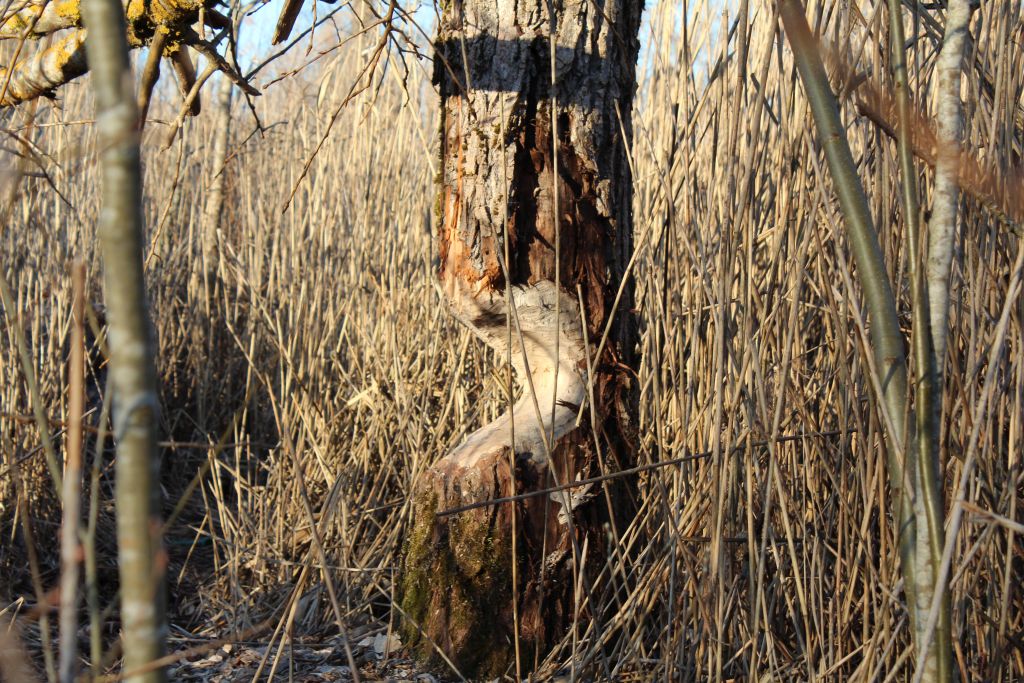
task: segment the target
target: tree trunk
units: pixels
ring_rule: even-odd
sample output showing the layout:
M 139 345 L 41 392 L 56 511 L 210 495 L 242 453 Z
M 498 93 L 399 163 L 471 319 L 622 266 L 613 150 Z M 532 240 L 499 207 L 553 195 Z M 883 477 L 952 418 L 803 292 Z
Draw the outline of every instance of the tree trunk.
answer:
M 210 305 L 216 298 L 216 286 L 219 269 L 219 251 L 217 247 L 223 209 L 228 146 L 230 140 L 232 96 L 235 85 L 227 76 L 222 76 L 215 94 L 211 153 L 209 158 L 211 163 L 211 172 L 199 230 L 200 234 L 201 256 L 193 262 L 194 286 L 190 287 L 191 292 L 200 293 L 199 278 L 202 278 L 203 303 L 207 317 L 211 316 Z M 203 363 L 204 373 L 208 374 L 210 370 L 209 363 Z M 208 343 L 211 335 L 205 331 Z M 205 416 L 205 408 L 200 412 Z
M 102 206 L 97 229 L 104 265 L 104 291 L 109 323 L 110 370 L 115 399 L 113 420 L 116 443 L 116 506 L 124 680 L 134 683 L 162 683 L 165 679 L 163 668 L 152 665 L 162 654 L 166 630 L 160 534 L 159 499 L 159 454 L 157 448 L 157 416 L 159 408 L 155 355 L 144 284 L 142 194 L 137 102 L 132 88 L 124 10 L 119 0 L 88 0 L 82 3 L 83 18 L 89 35 L 86 45 L 96 100 L 97 147 L 102 176 Z
M 400 588 L 407 621 L 406 635 L 422 658 L 437 658 L 438 648 L 470 679 L 505 672 L 517 656 L 523 668 L 561 639 L 575 615 L 574 586 L 589 586 L 609 541 L 632 509 L 627 489 L 576 489 L 444 515 L 446 510 L 550 487 L 629 466 L 635 461 L 637 328 L 626 270 L 632 251 L 632 180 L 628 163 L 641 2 L 610 0 L 600 6 L 581 0 L 484 3 L 467 0 L 445 5 L 436 44 L 435 77 L 441 96 L 440 150 L 442 167 L 436 214 L 440 256 L 439 281 L 452 313 L 514 369 L 521 396 L 508 413 L 477 431 L 424 474 L 415 485 L 414 508 Z M 593 601 L 579 619 L 595 617 Z
M 213 126 L 213 143 L 211 159 L 212 163 L 211 168 L 212 173 L 202 219 L 202 265 L 208 274 L 215 266 L 217 233 L 220 229 L 225 187 L 225 171 L 230 133 L 232 96 L 234 84 L 228 77 L 222 76 L 217 88 L 215 103 L 215 116 Z
M 936 65 L 938 83 L 936 119 L 939 141 L 935 164 L 935 187 L 928 241 L 929 254 L 927 266 L 931 331 L 934 342 L 934 354 L 937 374 L 940 379 L 944 376 L 949 320 L 949 301 L 951 270 L 959 195 L 957 182 L 963 133 L 963 109 L 960 97 L 965 45 L 972 12 L 972 4 L 966 0 L 951 0 L 947 4 L 947 14 L 942 47 Z

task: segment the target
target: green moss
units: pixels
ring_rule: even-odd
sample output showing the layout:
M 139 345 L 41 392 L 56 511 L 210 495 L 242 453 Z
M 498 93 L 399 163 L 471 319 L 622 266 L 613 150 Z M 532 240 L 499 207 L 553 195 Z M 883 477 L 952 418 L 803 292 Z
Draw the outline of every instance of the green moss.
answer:
M 403 626 L 403 639 L 409 644 L 414 656 L 428 664 L 440 664 L 432 642 L 451 642 L 451 651 L 446 652 L 464 674 L 475 680 L 490 678 L 504 674 L 513 656 L 506 620 L 500 616 L 509 612 L 512 600 L 509 538 L 496 529 L 491 513 L 476 511 L 439 521 L 437 517 L 438 498 L 432 494 L 415 507 L 415 518 L 407 540 L 400 590 L 400 605 L 411 621 Z M 424 638 L 413 622 L 422 626 L 429 638 Z
M 416 623 L 422 623 L 424 617 L 428 612 L 430 599 L 429 586 L 430 545 L 436 520 L 437 502 L 436 496 L 432 496 L 415 508 L 413 526 L 406 543 L 403 572 L 400 588 L 401 592 L 401 605 L 406 614 Z M 421 639 L 418 630 L 409 622 L 406 626 L 405 641 L 413 644 Z
M 440 235 L 443 222 L 442 205 L 442 194 L 439 188 L 434 192 L 433 213 L 433 217 L 434 223 L 433 227 L 435 235 Z

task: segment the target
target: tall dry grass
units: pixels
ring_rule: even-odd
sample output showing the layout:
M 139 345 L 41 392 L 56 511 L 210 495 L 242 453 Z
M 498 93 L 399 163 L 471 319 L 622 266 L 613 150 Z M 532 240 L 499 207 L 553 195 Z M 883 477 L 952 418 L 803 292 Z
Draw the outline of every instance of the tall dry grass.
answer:
M 632 153 L 635 169 L 638 303 L 643 323 L 641 465 L 703 453 L 707 456 L 631 477 L 639 514 L 608 563 L 586 573 L 586 622 L 541 667 L 548 673 L 574 662 L 577 674 L 600 680 L 900 680 L 912 662 L 887 489 L 882 431 L 868 384 L 866 327 L 857 280 L 806 100 L 768 2 L 753 2 L 748 23 L 706 1 L 690 2 L 686 22 L 676 2 L 649 7 Z M 236 100 L 224 214 L 211 262 L 202 262 L 202 206 L 215 164 L 207 155 L 212 115 L 188 122 L 174 146 L 162 151 L 165 128 L 151 121 L 144 148 L 149 283 L 162 378 L 165 512 L 170 516 L 195 478 L 199 484 L 167 531 L 173 648 L 266 623 L 255 639 L 274 644 L 332 635 L 337 619 L 325 585 L 332 581 L 345 625 L 358 635 L 395 626 L 394 581 L 408 517 L 407 496 L 418 473 L 505 405 L 503 370 L 446 312 L 433 288 L 434 100 L 426 68 L 414 68 L 406 91 L 392 68 L 380 88 L 339 109 L 372 36 L 336 49 L 296 75 L 274 84 L 254 103 L 265 130 L 256 133 L 248 107 Z M 30 129 L 19 111 L 4 126 L 34 143 L 38 158 L 3 231 L 0 262 L 16 293 L 0 345 L 0 503 L 4 614 L 27 613 L 37 600 L 22 517 L 27 511 L 42 587 L 56 585 L 58 512 L 13 335 L 22 326 L 57 446 L 67 410 L 65 363 L 71 317 L 70 257 L 86 259 L 96 320 L 89 356 L 88 423 L 97 428 L 105 383 L 94 231 L 98 197 L 87 85 L 65 90 L 62 109 L 42 103 Z M 953 557 L 954 663 L 966 680 L 1016 680 L 1024 675 L 1024 555 L 1020 538 L 1024 439 L 1024 304 L 1006 298 L 1020 241 L 1001 220 L 966 199 L 955 265 L 945 417 L 947 501 L 959 486 L 962 463 L 975 431 L 978 464 L 966 489 L 968 514 Z M 966 142 L 994 172 L 1007 175 L 1020 163 L 1023 77 L 1020 8 L 1014 3 L 985 3 L 974 20 L 965 81 Z M 895 143 L 856 111 L 854 95 L 844 93 L 843 115 L 895 282 L 906 282 Z M 875 2 L 845 9 L 819 2 L 808 13 L 836 54 L 875 83 L 886 84 L 886 18 Z M 102 605 L 115 600 L 111 454 L 88 433 L 85 467 L 98 467 L 96 552 Z M 911 88 L 928 105 L 942 26 L 941 9 L 925 9 L 910 51 Z M 1001 353 L 993 354 L 996 321 L 1008 305 L 1009 323 Z M 155 103 L 153 117 L 173 120 L 174 98 Z M 317 53 L 277 61 L 267 70 L 285 72 Z M 113 617 L 102 634 L 108 643 L 117 635 Z M 928 192 L 931 172 L 921 166 L 921 187 Z M 317 46 L 337 43 L 325 30 Z M 25 487 L 15 491 L 15 462 Z

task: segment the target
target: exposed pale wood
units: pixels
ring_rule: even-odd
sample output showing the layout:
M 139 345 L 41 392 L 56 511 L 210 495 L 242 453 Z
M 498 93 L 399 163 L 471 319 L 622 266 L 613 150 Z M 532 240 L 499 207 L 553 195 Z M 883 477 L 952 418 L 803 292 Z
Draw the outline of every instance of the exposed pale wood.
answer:
M 442 95 L 440 194 L 436 213 L 441 287 L 453 314 L 514 368 L 522 398 L 504 415 L 479 429 L 422 476 L 416 488 L 415 519 L 406 557 L 403 601 L 414 625 L 406 631 L 423 657 L 433 656 L 434 642 L 470 677 L 502 673 L 517 650 L 529 663 L 563 635 L 573 616 L 575 579 L 582 570 L 581 546 L 595 563 L 602 557 L 613 509 L 628 515 L 627 502 L 598 499 L 587 491 L 474 510 L 438 520 L 437 511 L 596 474 L 602 462 L 612 469 L 632 465 L 635 448 L 635 323 L 630 285 L 622 280 L 632 249 L 632 181 L 627 161 L 640 10 L 637 3 L 611 2 L 599 8 L 582 0 L 559 6 L 555 34 L 546 2 L 470 2 L 449 7 L 442 18 L 434 76 Z M 588 360 L 605 330 L 619 286 L 626 286 L 605 350 L 588 377 Z M 592 385 L 595 405 L 586 405 Z

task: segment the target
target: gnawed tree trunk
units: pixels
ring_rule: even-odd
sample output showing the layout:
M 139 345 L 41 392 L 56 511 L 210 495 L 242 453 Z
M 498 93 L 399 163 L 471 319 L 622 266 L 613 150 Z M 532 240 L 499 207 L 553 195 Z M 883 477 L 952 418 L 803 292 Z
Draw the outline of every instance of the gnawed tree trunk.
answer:
M 622 282 L 632 250 L 632 181 L 628 160 L 641 2 L 612 0 L 599 6 L 585 0 L 505 2 L 466 1 L 445 6 L 438 35 L 435 78 L 441 93 L 441 171 L 437 216 L 441 286 L 454 315 L 514 367 L 522 398 L 505 415 L 477 431 L 422 476 L 415 487 L 414 512 L 400 587 L 408 621 L 406 635 L 422 658 L 436 657 L 435 644 L 470 678 L 505 672 L 515 656 L 518 630 L 520 659 L 526 667 L 556 643 L 574 617 L 574 567 L 593 578 L 611 534 L 631 507 L 626 490 L 576 489 L 442 516 L 446 510 L 565 483 L 631 465 L 634 460 L 636 407 L 636 326 L 630 286 Z M 611 330 L 598 358 L 594 358 L 606 329 Z M 587 562 L 580 566 L 582 548 L 587 547 Z

